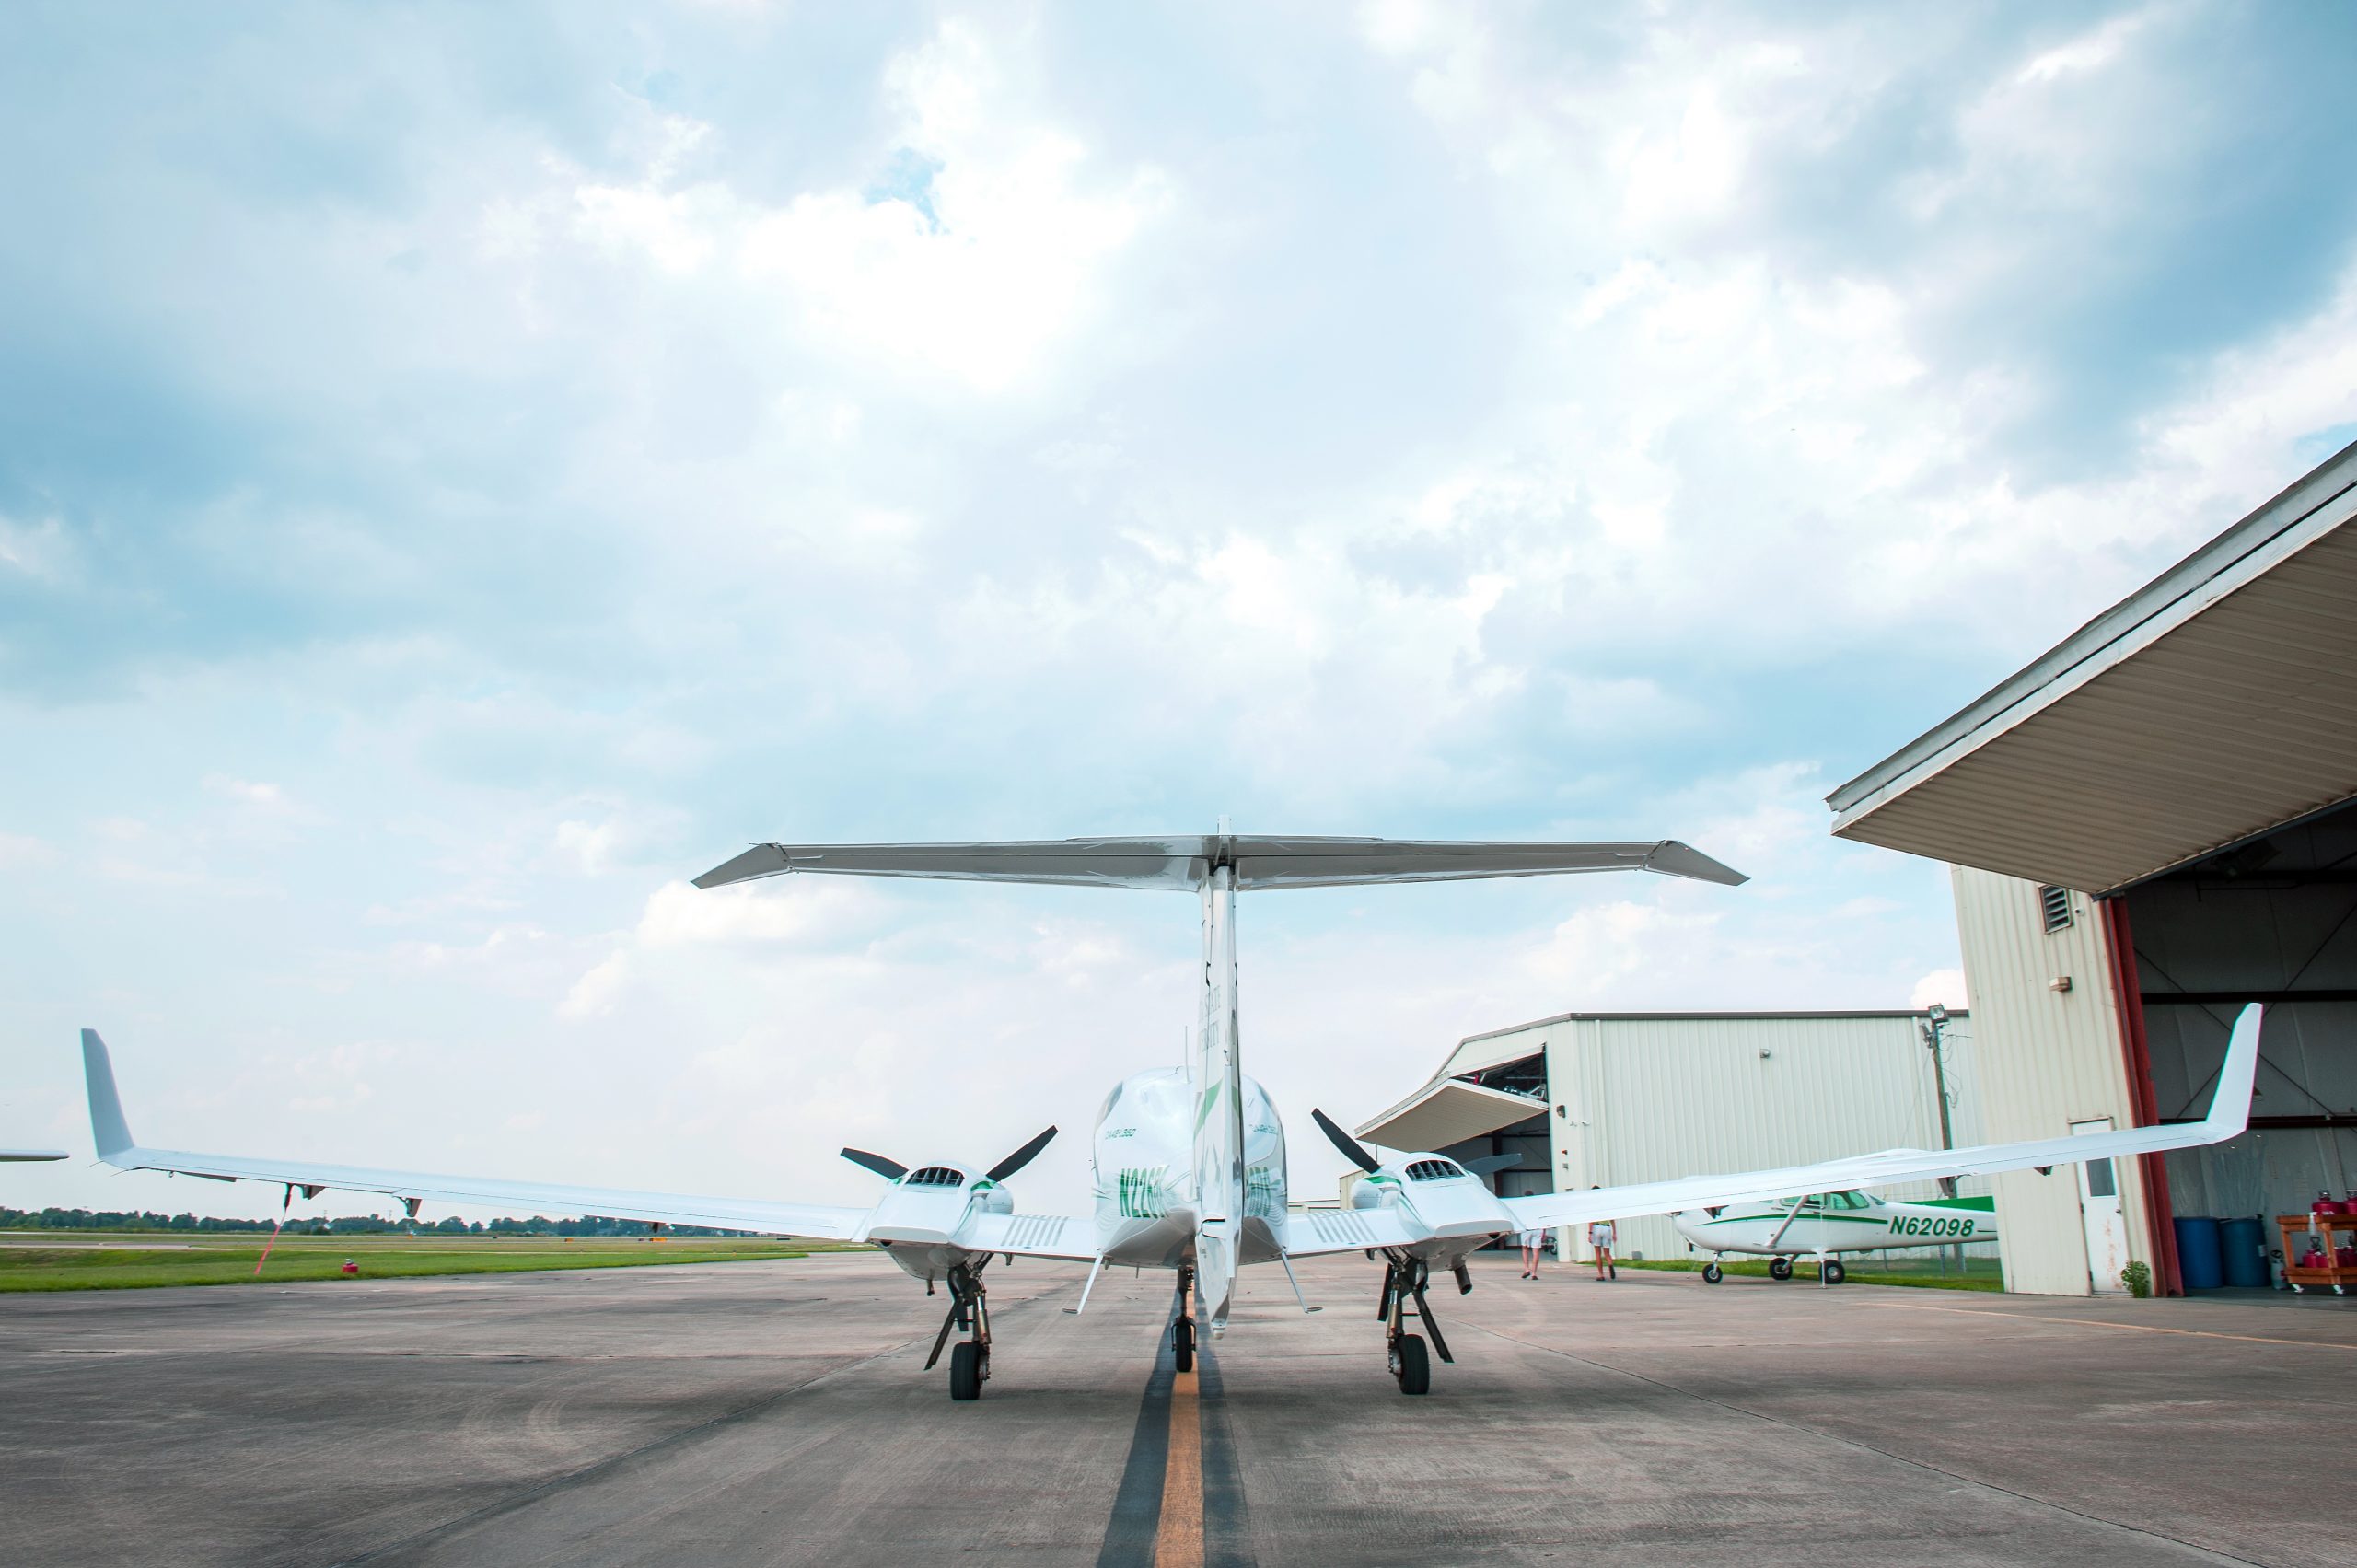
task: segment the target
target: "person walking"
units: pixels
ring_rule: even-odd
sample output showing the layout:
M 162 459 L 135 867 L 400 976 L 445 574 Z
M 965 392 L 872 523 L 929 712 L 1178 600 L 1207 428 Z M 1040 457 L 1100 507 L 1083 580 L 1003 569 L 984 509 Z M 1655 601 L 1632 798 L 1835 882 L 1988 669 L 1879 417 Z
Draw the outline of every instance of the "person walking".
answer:
M 1611 1252 L 1617 1237 L 1615 1222 L 1607 1219 L 1592 1222 L 1588 1228 L 1588 1238 L 1594 1253 L 1597 1281 L 1609 1279 L 1617 1282 L 1617 1265 Z
M 1543 1228 L 1530 1227 L 1520 1232 L 1518 1240 L 1522 1250 L 1523 1267 L 1522 1279 L 1536 1279 L 1539 1277 L 1538 1269 L 1546 1234 Z

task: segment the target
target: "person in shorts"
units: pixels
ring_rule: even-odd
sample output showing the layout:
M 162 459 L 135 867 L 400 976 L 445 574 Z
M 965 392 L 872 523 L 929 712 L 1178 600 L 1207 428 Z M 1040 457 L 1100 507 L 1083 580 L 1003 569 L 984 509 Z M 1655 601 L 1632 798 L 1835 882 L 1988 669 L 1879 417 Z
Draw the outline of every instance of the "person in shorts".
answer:
M 1594 1251 L 1597 1280 L 1602 1281 L 1608 1278 L 1617 1282 L 1617 1264 L 1613 1258 L 1612 1249 L 1617 1238 L 1615 1221 L 1607 1219 L 1592 1222 L 1588 1227 L 1588 1239 Z
M 1522 1279 L 1536 1279 L 1539 1277 L 1538 1269 L 1546 1237 L 1544 1228 L 1531 1227 L 1520 1231 L 1518 1238 L 1523 1259 Z

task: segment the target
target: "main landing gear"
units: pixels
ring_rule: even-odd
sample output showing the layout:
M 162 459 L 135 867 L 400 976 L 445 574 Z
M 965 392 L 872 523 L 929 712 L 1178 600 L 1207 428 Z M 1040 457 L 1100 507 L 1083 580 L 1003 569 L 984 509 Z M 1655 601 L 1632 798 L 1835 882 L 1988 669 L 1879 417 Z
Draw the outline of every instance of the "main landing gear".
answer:
M 1386 1322 L 1388 1366 L 1404 1395 L 1420 1396 L 1429 1392 L 1431 1374 L 1430 1352 L 1453 1365 L 1453 1359 L 1425 1295 L 1429 1281 L 1429 1264 L 1422 1258 L 1390 1253 L 1380 1295 L 1377 1317 Z M 1425 1338 L 1404 1331 L 1411 1306 L 1430 1341 L 1429 1353 Z M 1469 1276 L 1460 1268 L 1457 1272 L 1461 1293 L 1470 1287 Z
M 1189 1311 L 1194 1282 L 1194 1270 L 1189 1266 L 1178 1269 L 1178 1314 L 1173 1321 L 1171 1331 L 1175 1370 L 1182 1373 L 1193 1371 L 1195 1366 L 1196 1339 L 1196 1324 Z
M 955 1400 L 976 1400 L 990 1376 L 989 1362 L 991 1338 L 985 1288 L 981 1277 L 988 1258 L 972 1265 L 954 1265 L 945 1277 L 953 1301 L 924 1368 L 930 1371 L 938 1361 L 953 1329 L 970 1333 L 953 1347 L 950 1363 L 950 1397 Z
M 1769 1272 L 1771 1278 L 1779 1282 L 1787 1282 L 1792 1278 L 1794 1271 L 1793 1260 L 1788 1257 L 1778 1256 L 1772 1259 L 1769 1266 Z

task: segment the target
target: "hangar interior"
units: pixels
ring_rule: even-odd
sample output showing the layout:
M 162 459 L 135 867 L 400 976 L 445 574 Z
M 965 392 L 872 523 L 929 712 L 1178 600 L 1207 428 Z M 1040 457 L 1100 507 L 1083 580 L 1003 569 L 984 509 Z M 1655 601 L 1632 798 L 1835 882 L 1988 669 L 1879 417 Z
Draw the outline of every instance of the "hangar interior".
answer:
M 1502 1196 L 1805 1163 L 1885 1148 L 1980 1142 L 1981 1126 L 1971 1018 L 1958 1011 L 1940 1020 L 1937 1060 L 1928 1047 L 1925 1012 L 1568 1013 L 1463 1040 L 1431 1079 L 1401 1102 L 1354 1129 L 1361 1139 L 1392 1150 L 1434 1150 L 1459 1159 L 1518 1152 L 1522 1162 L 1489 1178 Z M 1666 1216 L 1622 1222 L 1620 1253 L 1652 1259 L 1686 1256 L 1688 1246 Z M 1590 1257 L 1584 1234 L 1559 1238 L 1561 1257 Z M 1937 1184 L 1925 1181 L 1890 1190 L 1898 1197 L 1937 1196 Z M 1987 1184 L 1968 1179 L 1958 1189 L 1968 1196 L 1988 1191 Z M 1939 1108 L 1943 1087 L 1948 1102 L 1945 1130 Z
M 1836 834 L 1950 863 L 1991 1137 L 2046 1137 L 2093 1124 L 2145 1125 L 2202 1114 L 2234 1016 L 2247 1002 L 2269 1005 L 2250 1132 L 2224 1145 L 2143 1158 L 2135 1167 L 2066 1182 L 2021 1172 L 1995 1181 L 2008 1286 L 2073 1295 L 2120 1288 L 2105 1226 L 2117 1219 L 2128 1259 L 2147 1262 L 2166 1292 L 2269 1283 L 2279 1216 L 2301 1216 L 2320 1192 L 2344 1199 L 2357 1172 L 2357 446 L 2349 447 L 1987 694 L 1829 796 Z M 2357 1300 L 2357 1268 L 2335 1282 Z

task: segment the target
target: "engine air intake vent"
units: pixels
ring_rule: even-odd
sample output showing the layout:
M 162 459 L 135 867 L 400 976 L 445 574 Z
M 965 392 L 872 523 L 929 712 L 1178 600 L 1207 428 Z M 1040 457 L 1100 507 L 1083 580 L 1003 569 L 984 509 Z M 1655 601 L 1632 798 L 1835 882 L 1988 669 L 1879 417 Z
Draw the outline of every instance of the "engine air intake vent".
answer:
M 963 1186 L 965 1179 L 964 1173 L 953 1167 L 930 1167 L 918 1168 L 906 1178 L 903 1185 L 955 1188 Z
M 1438 1159 L 1414 1161 L 1407 1167 L 1407 1173 L 1411 1180 L 1425 1181 L 1462 1177 L 1467 1173 L 1451 1161 Z

